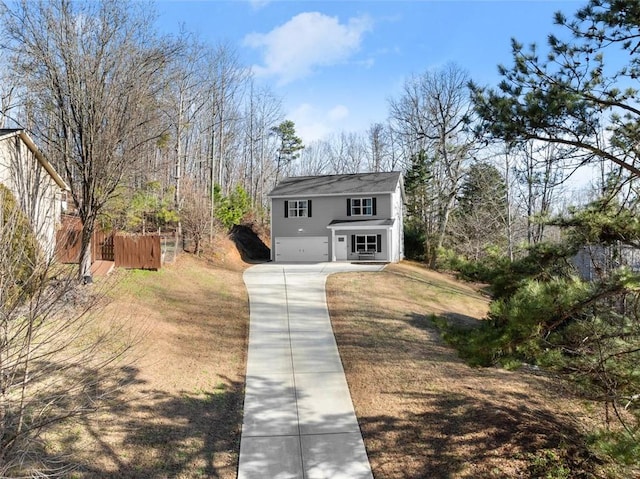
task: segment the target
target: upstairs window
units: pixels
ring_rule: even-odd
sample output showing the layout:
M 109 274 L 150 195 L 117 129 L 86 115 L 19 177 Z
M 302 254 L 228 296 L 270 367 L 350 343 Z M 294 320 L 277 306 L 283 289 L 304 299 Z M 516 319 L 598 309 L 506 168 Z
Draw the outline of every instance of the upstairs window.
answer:
M 348 198 L 347 201 L 347 216 L 372 216 L 376 215 L 376 198 Z
M 285 218 L 290 217 L 294 218 L 297 217 L 311 217 L 311 200 L 289 200 L 285 202 L 284 214 Z

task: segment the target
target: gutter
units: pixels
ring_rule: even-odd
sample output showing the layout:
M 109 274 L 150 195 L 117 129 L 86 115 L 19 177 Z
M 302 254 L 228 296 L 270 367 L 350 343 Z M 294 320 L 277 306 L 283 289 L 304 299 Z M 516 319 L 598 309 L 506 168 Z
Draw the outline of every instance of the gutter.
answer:
M 48 173 L 60 188 L 61 190 L 66 191 L 70 191 L 69 187 L 66 183 L 55 170 L 52 165 L 48 162 L 42 153 L 40 152 L 35 144 L 29 136 L 23 129 L 19 133 L 20 137 L 34 154 L 37 160 Z

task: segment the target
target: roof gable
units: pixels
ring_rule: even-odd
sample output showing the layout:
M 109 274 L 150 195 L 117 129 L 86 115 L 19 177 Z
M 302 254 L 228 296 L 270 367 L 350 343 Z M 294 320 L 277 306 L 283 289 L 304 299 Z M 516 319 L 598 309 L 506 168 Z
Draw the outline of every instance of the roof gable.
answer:
M 21 138 L 21 139 L 32 152 L 37 160 L 58 186 L 63 190 L 69 190 L 69 187 L 46 159 L 36 146 L 35 144 L 28 134 L 22 129 L 0 129 L 0 141 L 18 136 Z
M 401 172 L 381 172 L 377 173 L 365 173 L 338 175 L 291 177 L 281 180 L 275 188 L 269 193 L 268 197 L 322 196 L 334 196 L 356 194 L 370 194 L 393 193 L 396 189 L 401 178 Z

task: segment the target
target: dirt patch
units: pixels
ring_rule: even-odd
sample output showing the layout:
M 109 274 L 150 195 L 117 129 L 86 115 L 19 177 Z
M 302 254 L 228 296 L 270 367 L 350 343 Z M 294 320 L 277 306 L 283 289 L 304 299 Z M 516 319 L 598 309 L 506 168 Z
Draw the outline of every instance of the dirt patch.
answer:
M 589 477 L 589 460 L 582 446 L 583 422 L 592 422 L 583 404 L 565 393 L 562 382 L 552 378 L 525 372 L 512 372 L 496 369 L 474 369 L 465 365 L 450 348 L 442 343 L 429 317 L 434 314 L 466 322 L 476 321 L 486 313 L 488 301 L 474 286 L 457 282 L 452 278 L 429 271 L 416 264 L 403 263 L 389 266 L 374 278 L 368 273 L 353 273 L 330 276 L 327 285 L 328 302 L 333 325 L 355 408 L 376 479 L 395 478 L 509 478 L 538 477 L 531 469 L 531 458 L 543 453 L 542 460 L 553 461 L 561 454 L 570 454 L 573 467 L 569 478 Z
M 207 261 L 183 253 L 174 264 L 157 271 L 119 271 L 107 281 L 114 281 L 110 295 L 112 300 L 105 312 L 106 317 L 126 318 L 132 330 L 139 338 L 127 365 L 120 369 L 128 384 L 118 391 L 108 407 L 79 426 L 61 431 L 56 441 L 58 452 L 66 452 L 81 463 L 77 477 L 164 478 L 210 477 L 235 478 L 240 439 L 249 312 L 246 292 L 242 279 L 242 270 L 248 266 L 233 256 L 233 248 L 224 255 Z

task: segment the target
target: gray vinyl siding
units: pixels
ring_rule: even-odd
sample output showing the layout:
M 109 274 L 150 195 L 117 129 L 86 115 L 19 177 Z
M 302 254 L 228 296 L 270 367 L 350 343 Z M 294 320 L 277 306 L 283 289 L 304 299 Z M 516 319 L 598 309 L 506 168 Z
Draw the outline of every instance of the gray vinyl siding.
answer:
M 275 237 L 313 236 L 325 236 L 330 239 L 331 233 L 327 226 L 335 220 L 355 221 L 359 219 L 375 219 L 392 217 L 392 205 L 391 201 L 392 195 L 385 194 L 368 195 L 352 195 L 317 197 L 272 198 L 272 251 L 275 249 Z M 376 216 L 347 216 L 347 198 L 371 198 L 376 197 Z M 285 201 L 293 200 L 312 200 L 312 216 L 308 218 L 291 217 L 285 218 Z M 329 252 L 330 258 L 332 253 L 330 244 Z M 349 252 L 351 247 L 349 243 Z

